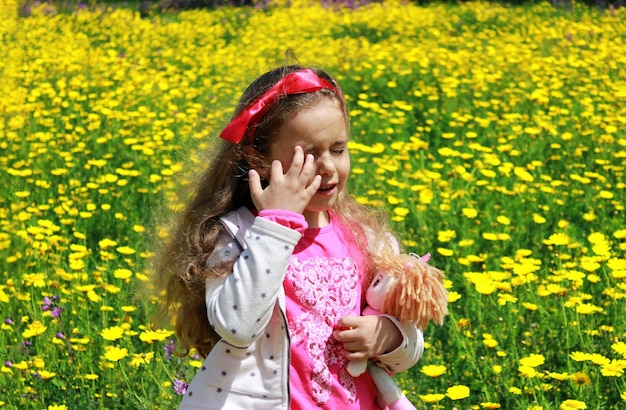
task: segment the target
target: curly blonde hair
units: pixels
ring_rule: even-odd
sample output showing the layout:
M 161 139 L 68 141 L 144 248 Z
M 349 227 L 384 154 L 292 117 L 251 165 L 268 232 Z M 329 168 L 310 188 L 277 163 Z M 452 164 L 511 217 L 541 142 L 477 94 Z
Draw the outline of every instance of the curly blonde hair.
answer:
M 300 110 L 312 106 L 322 98 L 333 98 L 339 102 L 348 126 L 348 113 L 345 100 L 336 81 L 324 70 L 314 69 L 318 76 L 328 81 L 338 90 L 338 94 L 326 89 L 310 93 L 284 96 L 264 114 L 250 135 L 245 135 L 240 144 L 221 141 L 214 157 L 196 184 L 190 201 L 173 225 L 172 231 L 164 248 L 157 256 L 155 266 L 155 287 L 161 305 L 152 318 L 155 326 L 172 323 L 178 339 L 176 354 L 186 356 L 193 347 L 202 357 L 206 357 L 220 337 L 210 325 L 207 316 L 205 300 L 205 282 L 231 273 L 233 262 L 211 267 L 206 266 L 206 262 L 218 243 L 218 238 L 225 227 L 218 220 L 223 215 L 242 206 L 254 209 L 249 189 L 247 177 L 249 169 L 266 166 L 270 145 L 283 123 L 291 118 Z M 365 229 L 370 233 L 378 234 L 387 231 L 385 219 L 369 211 L 351 198 L 344 190 L 334 208 L 336 215 L 347 228 L 360 248 L 366 249 Z M 267 72 L 252 82 L 243 94 L 233 114 L 233 118 L 283 77 L 304 67 L 297 65 L 289 65 Z

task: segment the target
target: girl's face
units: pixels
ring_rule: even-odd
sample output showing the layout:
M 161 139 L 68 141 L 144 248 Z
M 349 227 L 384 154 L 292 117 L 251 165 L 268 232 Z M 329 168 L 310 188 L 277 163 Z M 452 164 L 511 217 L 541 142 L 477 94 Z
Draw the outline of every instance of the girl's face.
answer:
M 296 146 L 301 146 L 306 154 L 311 154 L 315 157 L 316 174 L 321 175 L 322 179 L 320 188 L 311 200 L 303 213 L 309 227 L 322 227 L 329 223 L 327 211 L 336 203 L 340 192 L 344 189 L 350 172 L 350 160 L 347 145 L 349 137 L 346 121 L 342 109 L 337 101 L 325 96 L 312 106 L 299 111 L 295 116 L 283 124 L 270 147 L 270 162 L 277 159 L 282 163 L 284 171 L 290 166 Z

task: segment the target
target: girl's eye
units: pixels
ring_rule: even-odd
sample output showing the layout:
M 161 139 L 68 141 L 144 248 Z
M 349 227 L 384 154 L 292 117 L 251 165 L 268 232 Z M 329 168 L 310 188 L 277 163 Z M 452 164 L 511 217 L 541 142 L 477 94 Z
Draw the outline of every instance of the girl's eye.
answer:
M 343 149 L 332 150 L 333 154 L 338 155 L 340 155 L 344 153 L 345 149 L 341 148 Z

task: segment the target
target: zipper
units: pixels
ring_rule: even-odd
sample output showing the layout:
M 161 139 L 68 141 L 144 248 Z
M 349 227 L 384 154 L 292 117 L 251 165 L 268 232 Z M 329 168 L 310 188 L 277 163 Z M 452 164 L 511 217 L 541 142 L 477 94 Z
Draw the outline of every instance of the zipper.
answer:
M 291 405 L 290 404 L 291 399 L 290 396 L 290 372 L 291 350 L 290 348 L 291 344 L 290 335 L 287 322 L 286 315 L 282 308 L 281 309 L 279 303 L 279 308 L 282 317 L 285 330 L 285 334 L 287 339 L 287 352 L 286 371 L 285 371 L 287 378 L 287 409 L 290 409 Z

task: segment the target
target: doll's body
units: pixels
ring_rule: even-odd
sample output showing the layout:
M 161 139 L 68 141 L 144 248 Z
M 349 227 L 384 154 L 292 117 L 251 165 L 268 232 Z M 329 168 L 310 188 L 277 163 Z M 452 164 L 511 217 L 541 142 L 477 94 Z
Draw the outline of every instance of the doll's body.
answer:
M 363 311 L 363 315 L 377 315 L 383 313 L 393 315 L 400 319 L 414 323 L 423 329 L 431 319 L 438 324 L 442 324 L 444 316 L 448 314 L 447 303 L 447 292 L 443 285 L 443 273 L 437 269 L 427 264 L 430 254 L 420 258 L 414 255 L 384 253 L 377 265 L 377 271 L 366 293 L 367 306 Z M 347 370 L 354 378 L 368 369 L 373 380 L 378 390 L 378 402 L 383 407 L 387 406 L 388 410 L 398 410 L 415 409 L 387 372 L 370 361 L 366 360 L 355 360 L 348 364 Z

